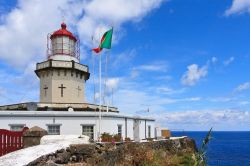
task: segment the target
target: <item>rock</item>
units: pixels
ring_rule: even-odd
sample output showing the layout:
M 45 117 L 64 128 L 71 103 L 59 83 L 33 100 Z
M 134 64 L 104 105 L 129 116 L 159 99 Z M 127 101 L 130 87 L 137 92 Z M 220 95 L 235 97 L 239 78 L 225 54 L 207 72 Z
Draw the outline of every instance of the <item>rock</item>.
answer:
M 78 145 L 71 145 L 70 148 L 71 154 L 79 154 L 90 157 L 95 153 L 95 148 L 97 147 L 93 144 L 82 144 Z
M 54 162 L 55 161 L 50 160 L 46 162 L 46 166 L 57 166 L 59 165 Z
M 116 165 L 121 165 L 125 166 L 134 165 L 165 165 L 170 162 L 169 158 L 173 157 L 175 162 L 180 155 L 187 155 L 191 156 L 197 151 L 195 141 L 192 139 L 187 137 L 174 140 L 169 140 L 155 141 L 139 143 L 132 142 L 115 145 L 107 143 L 103 144 L 78 144 L 70 145 L 66 150 L 62 149 L 58 150 L 54 153 L 43 156 L 29 164 L 29 166 L 39 166 L 51 164 L 51 166 L 55 166 L 59 164 L 65 164 L 69 166 L 84 165 L 91 166 L 93 165 L 98 166 L 107 165 L 111 166 Z M 156 155 L 158 160 L 156 161 L 161 163 L 154 163 L 155 157 Z M 179 159 L 182 160 L 181 156 Z M 176 164 L 171 165 L 177 165 Z
M 69 152 L 63 151 L 63 153 L 57 153 L 55 160 L 55 163 L 60 164 L 64 164 L 68 163 L 69 159 L 70 161 L 71 153 Z
M 75 162 L 77 161 L 77 157 L 74 155 L 70 157 L 70 161 Z
M 56 153 L 62 153 L 66 150 L 64 149 L 60 149 L 59 151 L 58 149 Z
M 35 126 L 27 130 L 23 133 L 23 142 L 24 148 L 31 147 L 29 146 L 39 145 L 40 143 L 41 137 L 43 137 L 43 136 L 48 134 L 47 131 L 39 127 Z

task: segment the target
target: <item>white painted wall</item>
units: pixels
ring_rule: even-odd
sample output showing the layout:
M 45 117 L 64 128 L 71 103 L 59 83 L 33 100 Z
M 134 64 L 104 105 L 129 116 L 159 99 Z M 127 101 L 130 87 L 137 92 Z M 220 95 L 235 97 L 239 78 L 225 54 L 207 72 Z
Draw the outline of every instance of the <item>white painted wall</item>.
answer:
M 94 117 L 88 117 L 98 114 L 87 114 L 86 112 L 82 113 L 75 112 L 71 113 L 67 112 L 60 113 L 53 111 L 48 111 L 44 112 L 47 116 L 42 118 L 43 112 L 34 111 L 0 111 L 0 129 L 10 129 L 10 124 L 24 124 L 30 128 L 34 126 L 38 126 L 42 128 L 47 130 L 47 124 L 61 124 L 60 130 L 60 134 L 66 135 L 71 134 L 75 135 L 82 134 L 82 126 L 80 126 L 84 124 L 89 126 L 89 124 L 94 125 L 94 139 L 97 139 L 97 132 L 99 128 L 99 123 L 98 116 Z M 134 121 L 133 117 L 122 116 L 122 115 L 111 113 L 106 113 L 106 116 L 111 115 L 108 117 L 102 117 L 101 124 L 101 133 L 106 132 L 113 134 L 118 134 L 118 125 L 122 125 L 122 137 L 125 138 L 125 118 L 127 118 L 127 137 L 134 139 L 133 129 L 133 125 Z M 140 120 L 140 139 L 145 139 L 145 120 Z M 147 126 L 151 124 L 151 137 L 154 137 L 154 121 L 146 120 L 146 135 L 147 133 Z M 11 112 L 15 114 L 15 117 L 12 117 L 10 114 Z M 15 112 L 19 112 L 18 117 Z M 6 113 L 7 112 L 9 113 L 7 118 Z M 3 115 L 2 112 L 6 112 Z M 27 113 L 29 114 L 27 117 Z

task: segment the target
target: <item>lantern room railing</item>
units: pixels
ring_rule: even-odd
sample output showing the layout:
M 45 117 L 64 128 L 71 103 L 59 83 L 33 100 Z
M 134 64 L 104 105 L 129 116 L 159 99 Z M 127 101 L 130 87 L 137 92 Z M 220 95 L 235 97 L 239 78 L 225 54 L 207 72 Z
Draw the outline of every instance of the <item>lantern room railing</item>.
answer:
M 63 39 L 61 43 L 57 43 L 52 45 L 51 39 L 50 38 L 51 34 L 48 34 L 47 37 L 47 59 L 49 59 L 53 56 L 58 55 L 62 55 L 74 57 L 80 61 L 80 41 L 78 37 L 77 40 L 73 46 L 72 43 L 68 42 L 63 42 Z

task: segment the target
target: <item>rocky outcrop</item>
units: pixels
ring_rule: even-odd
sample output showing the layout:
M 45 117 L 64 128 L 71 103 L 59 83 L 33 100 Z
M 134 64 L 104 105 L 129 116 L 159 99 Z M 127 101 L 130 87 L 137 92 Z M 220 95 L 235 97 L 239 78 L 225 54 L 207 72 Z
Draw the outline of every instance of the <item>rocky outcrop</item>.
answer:
M 179 165 L 178 163 L 187 162 L 192 162 L 192 155 L 197 151 L 195 143 L 193 139 L 187 137 L 183 138 L 174 140 L 168 140 L 156 141 L 139 143 L 131 142 L 121 143 L 115 145 L 111 143 L 101 144 L 84 144 L 72 145 L 66 149 L 59 150 L 55 153 L 40 157 L 40 158 L 28 164 L 30 166 L 54 165 L 58 164 L 75 165 L 84 165 L 88 166 L 97 165 L 133 165 L 137 166 L 142 165 Z

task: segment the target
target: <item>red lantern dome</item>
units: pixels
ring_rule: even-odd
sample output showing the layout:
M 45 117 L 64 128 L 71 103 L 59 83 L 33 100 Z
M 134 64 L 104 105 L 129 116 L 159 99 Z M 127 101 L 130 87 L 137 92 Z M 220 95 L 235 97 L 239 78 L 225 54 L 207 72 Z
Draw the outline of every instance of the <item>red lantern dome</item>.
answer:
M 60 60 L 69 61 L 73 61 L 71 60 L 78 62 L 80 61 L 80 47 L 79 41 L 71 32 L 66 29 L 67 27 L 65 23 L 62 23 L 61 25 L 61 29 L 58 30 L 52 33 L 51 36 L 49 33 L 47 40 L 47 47 L 48 47 L 47 51 L 47 55 L 48 59 Z
M 53 39 L 54 37 L 63 36 L 67 36 L 72 39 L 76 41 L 77 41 L 76 37 L 69 31 L 65 28 L 67 28 L 67 25 L 64 23 L 61 24 L 61 29 L 58 30 L 53 33 L 50 37 L 50 39 Z

